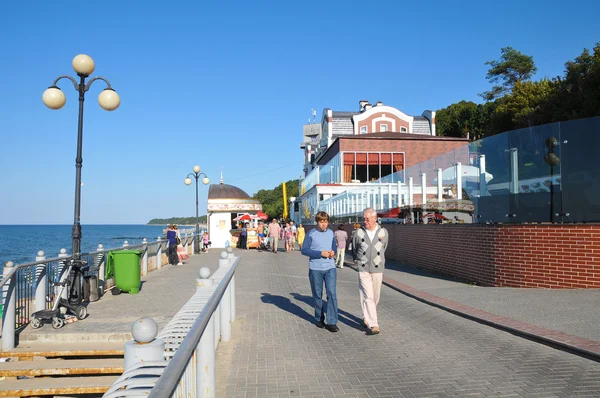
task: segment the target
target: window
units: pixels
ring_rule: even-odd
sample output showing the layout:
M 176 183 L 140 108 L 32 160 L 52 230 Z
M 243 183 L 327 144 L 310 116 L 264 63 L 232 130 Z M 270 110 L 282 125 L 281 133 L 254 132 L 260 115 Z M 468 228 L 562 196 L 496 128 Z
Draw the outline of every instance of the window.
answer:
M 407 131 L 406 127 L 401 127 L 401 132 L 405 132 L 406 134 Z
M 361 126 L 360 129 L 360 134 L 366 134 L 368 133 L 367 128 L 367 126 Z
M 380 132 L 387 132 L 388 130 L 388 125 L 386 124 L 381 124 L 380 127 Z

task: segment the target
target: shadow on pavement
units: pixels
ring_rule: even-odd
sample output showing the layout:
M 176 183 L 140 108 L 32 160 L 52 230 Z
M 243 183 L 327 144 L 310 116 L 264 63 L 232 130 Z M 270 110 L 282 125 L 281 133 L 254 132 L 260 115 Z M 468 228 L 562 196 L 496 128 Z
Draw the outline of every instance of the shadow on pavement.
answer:
M 272 295 L 268 293 L 261 293 L 262 297 L 261 298 L 262 302 L 275 305 L 281 309 L 286 311 L 303 319 L 311 323 L 314 323 L 314 318 L 308 313 L 296 304 L 292 303 L 290 299 L 282 296 L 276 295 Z
M 338 304 L 338 320 L 345 325 L 358 330 L 365 330 L 362 324 L 362 319 L 359 318 L 339 308 L 339 302 Z M 305 303 L 313 307 L 314 305 L 312 296 L 308 296 L 302 295 L 298 293 L 290 293 L 294 299 Z M 325 299 L 323 303 L 326 303 Z

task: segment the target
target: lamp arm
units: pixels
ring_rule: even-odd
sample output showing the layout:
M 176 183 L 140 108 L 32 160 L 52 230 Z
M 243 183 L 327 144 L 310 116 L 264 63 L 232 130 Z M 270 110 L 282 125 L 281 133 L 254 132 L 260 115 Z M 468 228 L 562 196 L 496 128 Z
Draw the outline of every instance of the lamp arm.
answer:
M 58 81 L 64 78 L 66 78 L 70 80 L 73 84 L 76 91 L 79 91 L 79 85 L 76 80 L 72 77 L 67 75 L 62 75 L 64 76 L 59 76 L 59 77 L 55 79 L 52 86 L 54 87 L 58 87 L 57 86 Z
M 195 175 L 195 173 L 189 173 L 187 176 L 187 178 L 190 178 L 190 176 L 196 179 L 197 181 L 198 176 Z
M 107 88 L 112 90 L 112 88 L 110 83 L 107 79 L 97 76 L 99 77 L 95 77 L 88 81 L 88 82 L 85 87 L 85 91 L 87 92 L 90 88 L 93 82 L 97 80 L 101 80 L 105 82 L 107 85 L 109 87 Z

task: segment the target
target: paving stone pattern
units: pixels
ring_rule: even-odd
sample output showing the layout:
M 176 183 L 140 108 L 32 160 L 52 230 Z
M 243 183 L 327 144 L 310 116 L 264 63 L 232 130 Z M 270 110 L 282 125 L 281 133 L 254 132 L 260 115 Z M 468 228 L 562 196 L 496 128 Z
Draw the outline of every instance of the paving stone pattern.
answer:
M 390 269 L 386 272 L 386 276 L 430 294 L 483 310 L 491 313 L 566 333 L 583 338 L 600 342 L 600 289 L 546 289 L 524 288 L 500 288 L 473 286 L 440 276 L 431 272 L 404 265 L 391 264 Z
M 457 316 L 415 300 L 384 286 L 378 312 L 382 334 L 368 337 L 362 328 L 357 286 L 357 273 L 348 267 L 338 271 L 338 299 L 340 310 L 340 331 L 334 334 L 313 325 L 307 261 L 299 252 L 271 254 L 248 251 L 235 251 L 243 258 L 236 276 L 237 294 L 237 309 L 232 341 L 220 344 L 217 353 L 217 396 L 222 397 L 562 397 L 600 397 L 600 363 L 557 350 Z

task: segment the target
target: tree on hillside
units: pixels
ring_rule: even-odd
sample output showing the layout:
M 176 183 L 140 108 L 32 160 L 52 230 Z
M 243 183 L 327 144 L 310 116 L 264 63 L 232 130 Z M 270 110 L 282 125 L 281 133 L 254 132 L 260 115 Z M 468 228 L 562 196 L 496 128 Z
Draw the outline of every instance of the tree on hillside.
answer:
M 516 83 L 528 80 L 536 73 L 537 69 L 532 56 L 528 56 L 520 52 L 509 46 L 501 49 L 502 54 L 499 60 L 488 61 L 484 64 L 492 66 L 488 71 L 486 79 L 495 84 L 490 91 L 479 94 L 483 98 L 488 101 L 494 100 L 510 92 Z
M 504 113 L 513 123 L 512 128 L 519 128 L 532 126 L 550 122 L 551 115 L 547 106 L 551 98 L 556 95 L 557 84 L 547 79 L 543 79 L 536 82 L 519 82 L 515 83 L 511 95 L 504 96 L 499 102 L 495 112 L 500 114 Z
M 259 200 L 263 207 L 263 212 L 274 218 L 280 218 L 283 214 L 283 190 L 281 184 L 273 189 L 269 190 L 262 189 L 253 195 L 253 199 Z M 286 182 L 287 198 L 299 196 L 299 180 L 291 180 Z
M 473 102 L 469 101 L 469 102 L 463 100 L 440 110 L 436 114 L 436 130 L 438 135 L 453 137 L 466 137 L 474 128 L 476 122 L 477 112 L 477 105 Z
M 600 41 L 594 48 L 592 54 L 588 49 L 584 49 L 581 55 L 565 64 L 565 74 L 563 78 L 559 77 L 555 79 L 558 85 L 558 91 L 554 109 L 555 121 L 572 119 L 596 116 L 600 115 Z

